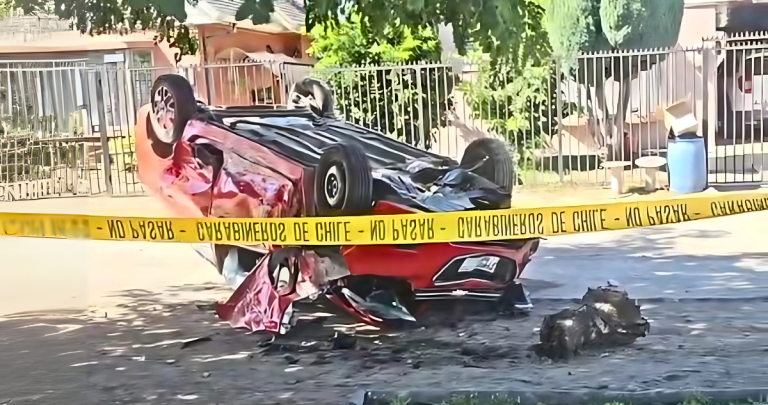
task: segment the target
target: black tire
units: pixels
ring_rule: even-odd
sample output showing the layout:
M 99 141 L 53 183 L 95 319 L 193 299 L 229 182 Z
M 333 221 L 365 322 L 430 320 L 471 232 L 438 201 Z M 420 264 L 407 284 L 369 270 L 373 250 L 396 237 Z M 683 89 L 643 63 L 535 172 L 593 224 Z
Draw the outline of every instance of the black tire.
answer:
M 368 213 L 371 209 L 373 204 L 372 188 L 373 182 L 369 161 L 363 149 L 355 144 L 339 143 L 328 147 L 321 156 L 315 175 L 315 197 L 318 216 L 360 215 Z
M 173 145 L 181 138 L 185 127 L 196 111 L 197 103 L 192 87 L 184 77 L 173 74 L 168 74 L 157 78 L 152 88 L 150 96 L 152 129 L 157 140 L 163 143 Z M 167 114 L 170 109 L 173 113 L 172 117 Z
M 292 88 L 289 99 L 292 106 L 302 106 L 301 101 L 304 97 L 312 100 L 310 108 L 314 114 L 320 117 L 332 118 L 334 115 L 334 105 L 333 94 L 329 87 L 325 82 L 311 78 L 306 78 L 301 81 L 295 83 Z
M 483 177 L 497 185 L 507 192 L 511 193 L 515 184 L 516 178 L 512 156 L 506 146 L 501 140 L 494 138 L 481 138 L 473 141 L 468 145 L 462 158 L 460 166 L 466 169 L 476 167 L 473 172 Z

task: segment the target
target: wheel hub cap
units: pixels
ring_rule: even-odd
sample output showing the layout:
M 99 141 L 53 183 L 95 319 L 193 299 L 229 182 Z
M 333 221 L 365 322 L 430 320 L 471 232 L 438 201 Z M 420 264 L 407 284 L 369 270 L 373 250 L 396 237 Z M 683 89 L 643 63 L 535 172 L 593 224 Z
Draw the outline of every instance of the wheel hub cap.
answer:
M 175 116 L 175 101 L 171 93 L 165 86 L 160 86 L 154 94 L 153 103 L 153 108 L 158 126 L 164 133 L 158 135 L 163 136 L 166 140 L 171 138 L 173 133 Z
M 342 195 L 340 176 L 339 171 L 337 166 L 334 166 L 327 172 L 325 180 L 325 195 L 328 202 L 331 206 L 336 206 L 340 202 Z

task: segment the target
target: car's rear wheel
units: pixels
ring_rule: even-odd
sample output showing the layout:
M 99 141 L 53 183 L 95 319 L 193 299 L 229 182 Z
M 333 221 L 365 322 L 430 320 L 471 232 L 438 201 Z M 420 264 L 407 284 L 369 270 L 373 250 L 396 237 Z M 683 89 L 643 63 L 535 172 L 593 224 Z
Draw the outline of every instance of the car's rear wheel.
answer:
M 462 168 L 468 169 L 492 182 L 500 187 L 505 191 L 511 193 L 515 183 L 516 178 L 514 168 L 513 159 L 505 144 L 501 140 L 494 138 L 481 138 L 473 141 L 468 145 L 463 156 L 460 164 Z
M 355 144 L 340 143 L 332 145 L 325 150 L 321 157 L 315 173 L 315 192 L 318 215 L 323 216 L 354 215 L 361 215 L 369 212 L 373 205 L 372 186 L 373 182 L 370 165 L 363 149 Z
M 327 84 L 319 80 L 311 78 L 306 78 L 293 85 L 289 99 L 292 106 L 297 107 L 309 107 L 313 113 L 320 117 L 332 118 L 334 114 L 334 107 L 333 96 L 331 91 Z
M 152 88 L 151 95 L 151 109 L 152 115 L 150 120 L 154 134 L 157 140 L 167 144 L 175 144 L 182 136 L 185 126 L 196 110 L 197 104 L 192 87 L 184 77 L 173 74 L 168 74 L 157 78 Z

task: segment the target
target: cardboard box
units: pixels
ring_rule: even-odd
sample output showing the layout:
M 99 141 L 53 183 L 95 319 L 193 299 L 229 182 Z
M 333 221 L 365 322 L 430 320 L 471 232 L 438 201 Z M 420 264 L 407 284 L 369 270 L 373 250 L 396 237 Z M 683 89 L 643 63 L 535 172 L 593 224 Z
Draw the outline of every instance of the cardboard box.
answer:
M 694 114 L 693 105 L 690 96 L 676 102 L 668 107 L 664 108 L 663 112 L 665 125 L 667 129 L 671 129 L 676 136 L 686 133 L 693 132 L 700 136 L 698 133 L 699 124 Z

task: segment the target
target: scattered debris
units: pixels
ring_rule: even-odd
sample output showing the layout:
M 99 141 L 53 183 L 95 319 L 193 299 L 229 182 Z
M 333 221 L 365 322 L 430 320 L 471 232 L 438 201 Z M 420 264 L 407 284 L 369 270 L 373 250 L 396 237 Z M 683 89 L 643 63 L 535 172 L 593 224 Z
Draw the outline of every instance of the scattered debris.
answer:
M 633 343 L 637 338 L 646 336 L 649 331 L 649 321 L 641 315 L 640 308 L 636 301 L 629 298 L 627 293 L 618 287 L 616 282 L 610 281 L 608 287 L 590 288 L 581 300 L 581 306 L 576 309 L 567 309 L 544 318 L 540 331 L 540 343 L 533 347 L 537 355 L 554 359 L 568 359 L 588 348 L 627 345 Z
M 183 342 L 181 346 L 181 349 L 185 349 L 193 346 L 203 342 L 208 342 L 213 340 L 210 337 L 206 336 L 202 337 L 201 337 L 189 339 Z
M 474 361 L 470 359 L 467 359 L 463 361 L 463 367 L 468 368 L 486 368 L 478 364 Z
M 198 396 L 193 394 L 181 395 L 181 394 L 177 396 L 177 398 L 185 400 L 193 400 L 198 398 Z
M 158 330 L 151 330 L 143 332 L 142 334 L 162 334 L 171 333 L 179 331 L 179 329 L 162 329 Z
M 321 345 L 316 342 L 302 342 L 301 344 L 287 343 L 276 343 L 265 345 L 259 345 L 263 347 L 260 352 L 261 354 L 284 353 L 313 353 L 318 351 L 321 349 Z
M 59 354 L 56 356 L 62 356 L 72 354 L 82 353 L 85 351 L 81 350 L 77 350 L 79 351 L 72 351 Z
M 217 303 L 213 302 L 215 303 L 201 304 L 195 304 L 198 310 L 205 311 L 215 311 Z
M 332 339 L 332 350 L 352 350 L 356 348 L 357 344 L 357 338 L 353 336 L 348 335 L 342 332 L 337 332 Z
M 79 367 L 87 365 L 91 365 L 98 364 L 98 362 L 86 362 L 84 363 L 80 363 L 71 365 L 71 367 Z
M 329 359 L 327 354 L 320 354 L 309 364 L 314 365 L 325 365 L 330 364 L 333 362 Z

